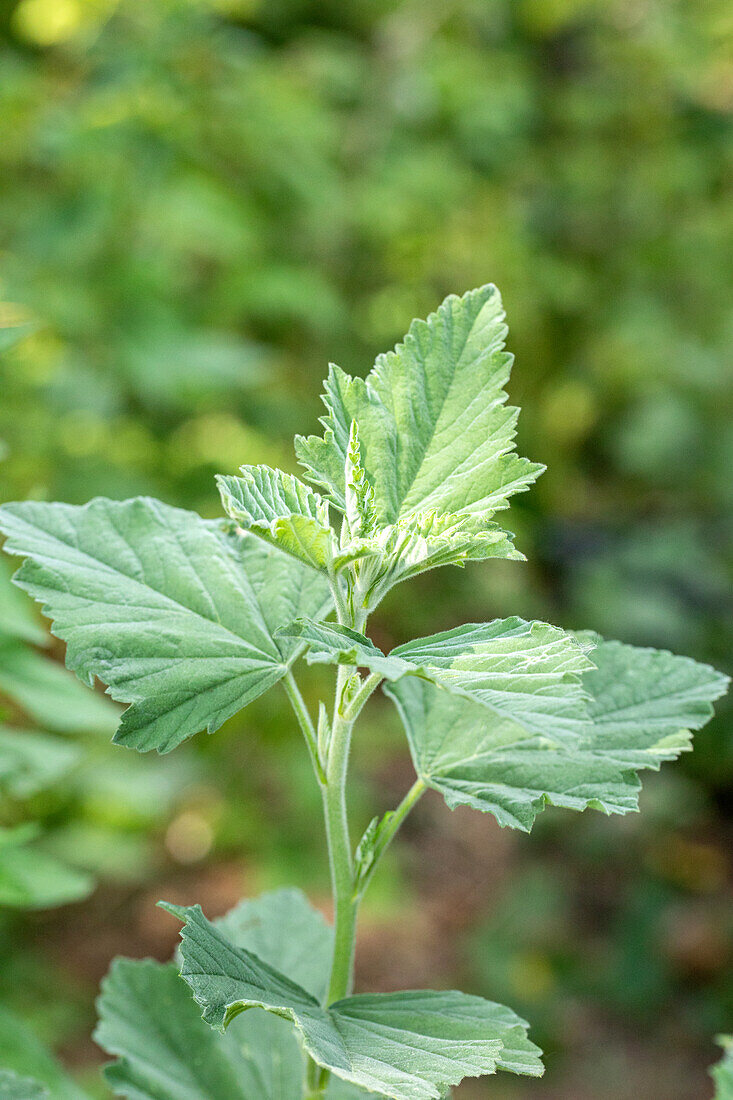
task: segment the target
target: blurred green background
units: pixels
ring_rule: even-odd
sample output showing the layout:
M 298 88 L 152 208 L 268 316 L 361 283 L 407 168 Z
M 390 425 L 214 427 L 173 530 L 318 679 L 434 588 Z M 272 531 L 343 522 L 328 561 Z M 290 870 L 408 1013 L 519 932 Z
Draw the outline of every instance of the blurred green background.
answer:
M 358 374 L 446 295 L 494 280 L 504 294 L 516 363 L 510 398 L 523 406 L 519 447 L 549 470 L 510 513 L 528 564 L 500 563 L 432 573 L 395 593 L 373 624 L 382 642 L 512 612 L 676 650 L 730 669 L 733 646 L 733 8 L 725 0 L 8 0 L 0 5 L 0 499 L 151 495 L 216 516 L 213 474 L 262 461 L 293 470 L 292 433 L 314 431 L 327 360 Z M 426 797 L 367 900 L 358 962 L 362 989 L 437 982 L 505 1001 L 529 1017 L 548 1058 L 543 1083 L 498 1079 L 458 1094 L 507 1100 L 705 1100 L 715 1032 L 733 1028 L 733 729 L 724 705 L 687 760 L 646 779 L 641 816 L 617 820 L 546 812 L 530 839 Z M 167 758 L 139 758 L 108 745 L 115 710 L 62 672 L 63 652 L 7 581 L 9 564 L 0 560 L 0 717 L 41 737 L 20 762 L 0 739 L 0 997 L 6 1013 L 0 1058 L 41 1038 L 95 1097 L 99 1053 L 90 1041 L 96 985 L 115 953 L 168 955 L 176 932 L 153 904 L 160 894 L 221 912 L 244 894 L 291 881 L 328 905 L 317 791 L 283 694 L 267 695 L 210 738 L 202 735 Z M 410 783 L 409 759 L 389 709 L 375 700 L 355 749 L 355 825 L 395 803 Z M 307 692 L 317 698 L 318 675 L 307 673 Z

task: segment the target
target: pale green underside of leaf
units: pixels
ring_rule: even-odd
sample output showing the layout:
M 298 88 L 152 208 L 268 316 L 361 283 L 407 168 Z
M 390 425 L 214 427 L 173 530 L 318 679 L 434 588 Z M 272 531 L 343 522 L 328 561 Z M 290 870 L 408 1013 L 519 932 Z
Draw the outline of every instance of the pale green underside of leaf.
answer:
M 304 1073 L 304 1056 L 290 1022 L 255 1009 L 237 1017 L 223 1035 L 208 1026 L 174 964 L 117 959 L 104 982 L 98 1004 L 100 1019 L 95 1041 L 119 1059 L 104 1072 L 116 1094 L 136 1100 L 291 1100 L 300 1095 Z M 256 952 L 265 961 L 283 966 L 309 993 L 321 997 L 327 980 L 332 946 L 332 930 L 298 890 L 282 890 L 239 905 L 216 924 L 236 946 Z M 369 1100 L 369 1094 L 334 1077 L 327 1091 L 327 1100 Z
M 219 525 L 144 497 L 122 502 L 98 499 L 83 507 L 32 502 L 8 505 L 0 510 L 0 528 L 7 535 L 6 550 L 28 558 L 16 575 L 15 582 L 43 605 L 44 614 L 53 619 L 53 632 L 67 642 L 67 665 L 90 687 L 98 676 L 115 700 L 129 704 L 114 740 L 139 750 L 168 751 L 203 728 L 210 732 L 283 677 L 296 654 L 296 646 L 274 641 L 273 631 L 299 614 L 323 613 L 329 606 L 326 583 L 315 571 L 248 535 L 225 534 Z
M 12 1072 L 23 1078 L 33 1078 L 47 1089 L 51 1100 L 90 1100 L 89 1095 L 74 1083 L 26 1024 L 13 1014 L 0 1005 L 0 1064 L 6 1072 Z
M 494 815 L 500 824 L 529 831 L 538 813 L 548 804 L 576 810 L 592 808 L 608 813 L 623 813 L 637 809 L 640 783 L 635 770 L 658 767 L 688 748 L 692 730 L 700 728 L 712 715 L 711 703 L 726 690 L 727 679 L 707 666 L 667 653 L 594 639 L 599 643 L 592 653 L 596 666 L 582 677 L 591 717 L 580 741 L 573 738 L 564 743 L 537 736 L 527 737 L 526 731 L 513 721 L 493 722 L 481 706 L 414 678 L 403 678 L 384 689 L 394 699 L 406 730 L 415 768 L 425 783 L 441 792 L 451 808 L 463 803 Z
M 733 1100 L 733 1036 L 727 1035 L 720 1035 L 716 1037 L 716 1041 L 724 1050 L 723 1058 L 709 1071 L 715 1083 L 715 1095 L 714 1100 Z
M 368 379 L 351 378 L 337 367 L 331 367 L 325 393 L 324 437 L 296 438 L 296 453 L 311 479 L 326 488 L 335 504 L 344 511 L 344 474 L 352 420 L 358 424 L 361 464 L 374 490 L 376 511 L 382 524 L 422 511 L 469 512 L 486 516 L 506 506 L 509 495 L 527 488 L 544 468 L 519 457 L 512 451 L 518 410 L 506 406 L 505 385 L 509 377 L 513 358 L 503 350 L 506 334 L 505 317 L 498 290 L 490 284 L 459 297 L 449 296 L 426 321 L 414 320 L 404 341 L 391 352 L 378 357 Z
M 335 536 L 329 524 L 328 505 L 317 493 L 293 476 L 265 466 L 242 466 L 242 477 L 218 476 L 217 481 L 225 511 L 238 525 L 316 569 L 326 570 L 338 551 Z
M 45 850 L 36 841 L 33 833 L 23 825 L 13 829 L 0 829 L 0 907 L 32 909 L 49 908 L 73 902 L 89 895 L 94 884 L 90 876 L 67 865 Z
M 20 1077 L 10 1071 L 0 1069 L 0 1100 L 48 1100 L 50 1095 L 47 1089 L 39 1082 L 31 1078 Z
M 79 760 L 81 753 L 79 746 L 45 734 L 0 726 L 0 791 L 14 798 L 25 798 L 51 785 L 70 771 Z
M 416 676 L 436 682 L 452 693 L 464 695 L 495 712 L 500 717 L 510 717 L 528 731 L 560 741 L 580 735 L 588 718 L 585 695 L 581 685 L 581 674 L 593 667 L 585 648 L 574 636 L 546 623 L 529 623 L 515 617 L 483 624 L 470 624 L 398 646 L 387 657 L 365 637 L 341 625 L 300 619 L 282 632 L 309 643 L 308 661 L 358 665 L 395 682 L 403 676 Z
M 498 1067 L 538 1075 L 542 1072 L 538 1049 L 526 1039 L 526 1024 L 505 1007 L 457 992 L 416 991 L 348 997 L 324 1009 L 315 995 L 252 952 L 238 947 L 204 917 L 199 907 L 163 906 L 184 922 L 182 933 L 182 974 L 203 1010 L 203 1017 L 213 1028 L 224 1029 L 246 1009 L 261 1008 L 292 1021 L 307 1052 L 319 1063 L 347 1082 L 396 1100 L 439 1100 L 448 1088 L 466 1077 L 493 1073 Z

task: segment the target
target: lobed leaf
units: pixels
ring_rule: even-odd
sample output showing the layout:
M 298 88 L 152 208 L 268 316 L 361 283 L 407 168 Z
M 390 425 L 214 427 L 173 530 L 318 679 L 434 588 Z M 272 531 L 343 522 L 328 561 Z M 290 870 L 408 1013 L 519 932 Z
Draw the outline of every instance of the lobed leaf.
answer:
M 466 512 L 486 518 L 507 505 L 509 496 L 527 488 L 544 468 L 513 453 L 517 410 L 506 406 L 505 388 L 514 358 L 503 350 L 506 335 L 505 316 L 498 290 L 490 284 L 461 297 L 450 295 L 426 321 L 414 320 L 403 342 L 391 352 L 379 356 L 367 380 L 353 378 L 331 365 L 324 398 L 327 414 L 323 419 L 324 437 L 296 438 L 296 453 L 312 481 L 325 487 L 336 506 L 345 510 L 344 478 L 352 421 L 358 424 L 363 469 L 374 491 L 374 504 L 382 525 L 422 512 L 455 513 Z
M 264 466 L 242 466 L 242 477 L 218 476 L 217 481 L 225 511 L 240 526 L 303 562 L 317 569 L 327 570 L 337 551 L 336 539 L 329 523 L 327 502 L 311 489 L 292 475 Z
M 223 1030 L 246 1009 L 261 1008 L 292 1021 L 306 1050 L 317 1062 L 347 1082 L 397 1100 L 439 1100 L 447 1088 L 466 1077 L 493 1073 L 500 1065 L 515 1072 L 542 1074 L 539 1052 L 526 1038 L 526 1025 L 509 1010 L 479 998 L 455 992 L 415 991 L 347 997 L 325 1008 L 314 995 L 249 950 L 238 947 L 204 917 L 199 905 L 185 908 L 160 903 L 185 923 L 181 935 L 182 977 L 188 982 L 208 1024 Z
M 117 1061 L 105 1069 L 105 1077 L 115 1093 L 136 1100 L 270 1100 L 291 1100 L 300 1094 L 304 1072 L 304 1056 L 289 1022 L 255 1009 L 237 1017 L 223 1035 L 205 1024 L 188 988 L 173 964 L 117 959 L 104 982 L 98 1004 L 100 1022 L 94 1038 L 109 1053 L 117 1056 Z M 320 996 L 327 985 L 333 931 L 297 890 L 281 890 L 240 904 L 216 924 L 235 946 L 255 951 L 268 963 L 280 962 L 309 991 Z M 335 1078 L 328 1086 L 326 1100 L 369 1100 L 368 1095 Z
M 528 731 L 561 741 L 579 737 L 589 719 L 580 675 L 593 667 L 586 654 L 589 644 L 579 642 L 574 636 L 548 624 L 513 618 L 482 624 L 470 624 L 398 646 L 385 656 L 371 641 L 354 630 L 335 624 L 299 619 L 280 632 L 286 636 L 302 639 L 309 644 L 308 660 L 312 662 L 340 663 L 365 667 L 393 682 L 404 676 L 419 676 L 484 705 L 501 717 L 509 717 Z
M 53 621 L 53 632 L 67 642 L 67 665 L 90 687 L 99 676 L 114 699 L 128 704 L 114 741 L 139 750 L 166 752 L 205 727 L 211 733 L 236 712 L 278 681 L 294 659 L 298 646 L 274 639 L 274 630 L 299 614 L 321 613 L 329 607 L 326 582 L 315 571 L 246 535 L 229 534 L 199 516 L 146 498 L 120 502 L 98 499 L 83 507 L 33 502 L 7 505 L 0 509 L 0 529 L 7 535 L 6 550 L 27 558 L 14 580 L 42 604 Z
M 587 692 L 589 717 L 581 736 L 559 741 L 535 734 L 528 737 L 526 729 L 510 719 L 493 723 L 475 701 L 452 695 L 428 683 L 405 677 L 384 689 L 395 702 L 405 727 L 416 771 L 426 784 L 441 792 L 451 808 L 463 803 L 492 814 L 500 824 L 529 831 L 538 813 L 548 804 L 576 810 L 594 808 L 606 813 L 623 813 L 637 809 L 640 784 L 636 769 L 656 768 L 688 747 L 692 730 L 701 727 L 712 714 L 712 702 L 726 690 L 727 679 L 707 666 L 670 654 L 600 640 L 592 655 L 596 666 L 583 675 L 583 688 Z

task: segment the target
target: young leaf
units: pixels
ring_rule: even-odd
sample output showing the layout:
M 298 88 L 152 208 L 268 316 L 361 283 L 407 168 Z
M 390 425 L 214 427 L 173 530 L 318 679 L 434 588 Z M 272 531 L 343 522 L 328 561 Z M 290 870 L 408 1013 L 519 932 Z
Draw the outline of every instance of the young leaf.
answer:
M 336 538 L 329 524 L 328 503 L 310 488 L 292 476 L 265 466 L 242 466 L 242 478 L 218 475 L 217 480 L 224 509 L 238 525 L 316 569 L 327 570 L 337 551 Z
M 362 465 L 357 421 L 352 421 L 345 463 L 345 512 L 350 538 L 369 538 L 377 528 L 377 515 L 374 500 L 374 489 L 366 475 Z
M 250 537 L 224 533 L 217 524 L 149 499 L 140 498 L 123 502 L 98 499 L 83 507 L 32 502 L 8 505 L 0 510 L 0 527 L 8 536 L 5 549 L 28 558 L 16 575 L 15 581 L 41 603 L 54 621 L 54 632 L 67 642 L 67 664 L 90 687 L 96 675 L 106 684 L 113 699 L 132 704 L 125 712 L 114 741 L 141 750 L 167 751 L 205 727 L 210 732 L 281 678 L 296 655 L 296 645 L 274 642 L 273 631 L 296 615 L 329 608 L 326 581 L 309 568 Z
M 290 1024 L 266 1012 L 251 1011 L 238 1016 L 223 1035 L 207 1026 L 174 964 L 117 959 L 104 982 L 98 1004 L 100 1022 L 95 1035 L 97 1043 L 119 1059 L 105 1070 L 105 1078 L 116 1093 L 137 1100 L 222 1100 L 291 1100 L 301 1092 L 305 1060 Z M 256 951 L 264 961 L 283 964 L 301 985 L 320 998 L 327 982 L 332 944 L 332 930 L 297 890 L 282 890 L 240 904 L 216 924 L 237 947 Z M 370 1100 L 367 1095 L 334 1078 L 327 1091 L 327 1100 Z
M 724 1054 L 718 1063 L 709 1070 L 715 1084 L 715 1095 L 714 1100 L 733 1100 L 733 1036 L 727 1035 L 720 1035 L 716 1037 L 716 1042 L 723 1048 Z
M 282 635 L 302 639 L 309 643 L 308 661 L 364 666 L 393 682 L 408 674 L 431 680 L 454 693 L 465 695 L 494 711 L 499 717 L 509 717 L 529 731 L 559 740 L 580 736 L 589 717 L 580 675 L 593 667 L 585 652 L 588 646 L 562 630 L 544 623 L 524 621 L 516 617 L 484 624 L 470 624 L 398 646 L 386 657 L 368 638 L 341 625 L 300 619 L 281 630 Z
M 206 919 L 198 906 L 184 908 L 160 903 L 182 921 L 182 976 L 190 985 L 208 1023 L 222 1030 L 244 1010 L 257 1006 L 293 1022 L 307 1051 L 316 1061 L 342 1079 L 395 1100 L 439 1100 L 447 1088 L 466 1077 L 492 1073 L 506 1061 L 506 1069 L 538 1075 L 542 1072 L 538 1049 L 527 1041 L 523 1022 L 508 1010 L 482 999 L 455 992 L 416 991 L 348 997 L 324 1008 L 310 992 L 251 952 L 237 947 Z
M 613 642 L 600 642 L 592 654 L 597 666 L 583 675 L 590 716 L 580 740 L 572 737 L 564 743 L 528 735 L 515 721 L 487 722 L 486 711 L 475 702 L 449 694 L 414 678 L 404 678 L 384 689 L 395 701 L 406 730 L 416 770 L 423 781 L 441 792 L 451 808 L 463 803 L 493 814 L 500 824 L 528 831 L 546 803 L 576 810 L 595 808 L 607 813 L 624 813 L 637 809 L 640 784 L 634 770 L 659 767 L 662 761 L 673 758 L 689 745 L 690 731 L 703 725 L 712 714 L 711 703 L 725 691 L 727 679 L 704 665 L 663 652 L 643 650 Z
M 0 1069 L 0 1100 L 50 1100 L 50 1093 L 41 1083 L 34 1079 L 25 1077 L 20 1077 L 10 1071 Z
M 503 349 L 506 334 L 505 317 L 498 290 L 490 284 L 459 297 L 449 296 L 426 321 L 414 320 L 402 344 L 378 358 L 367 380 L 351 378 L 333 366 L 326 384 L 324 437 L 296 438 L 296 453 L 313 481 L 326 487 L 337 506 L 345 509 L 343 474 L 346 461 L 352 420 L 358 422 L 363 469 L 374 488 L 376 510 L 382 525 L 425 510 L 446 513 L 468 512 L 485 517 L 506 506 L 509 495 L 526 489 L 544 468 L 519 457 L 512 451 L 518 410 L 505 406 L 505 387 L 513 360 Z

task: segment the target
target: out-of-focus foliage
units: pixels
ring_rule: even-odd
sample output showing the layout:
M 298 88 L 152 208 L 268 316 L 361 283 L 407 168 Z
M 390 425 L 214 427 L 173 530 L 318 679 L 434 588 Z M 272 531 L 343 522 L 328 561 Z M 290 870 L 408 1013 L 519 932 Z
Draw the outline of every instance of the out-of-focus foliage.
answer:
M 0 500 L 34 497 L 82 502 L 99 492 L 118 498 L 142 492 L 218 515 L 212 474 L 263 461 L 293 470 L 289 438 L 316 430 L 318 384 L 330 357 L 349 372 L 365 374 L 376 354 L 451 293 L 494 280 L 503 292 L 516 360 L 511 397 L 524 408 L 519 449 L 549 469 L 512 515 L 528 560 L 424 576 L 387 610 L 400 629 L 380 639 L 383 649 L 441 625 L 514 613 L 592 628 L 632 643 L 667 647 L 729 669 L 733 648 L 732 411 L 733 275 L 733 21 L 728 0 L 366 0 L 312 4 L 302 0 L 9 0 L 0 13 L 0 170 L 4 194 L 0 209 Z M 540 831 L 542 907 L 557 904 L 514 967 L 510 980 L 550 988 L 547 1031 L 558 1047 L 569 1034 L 556 1024 L 589 996 L 620 1022 L 634 1000 L 649 1035 L 676 1045 L 683 1031 L 705 1074 L 708 1035 L 731 1026 L 724 971 L 730 960 L 730 873 L 724 858 L 733 771 L 731 715 L 721 711 L 685 764 L 685 819 L 675 817 L 664 772 L 647 798 L 663 808 L 611 861 L 616 898 L 599 924 L 581 883 L 607 861 L 610 842 L 583 828 L 559 884 L 552 870 L 566 834 Z M 71 796 L 43 806 L 69 849 L 97 868 L 125 863 L 134 882 L 156 836 L 176 864 L 234 852 L 265 880 L 324 881 L 308 838 L 321 835 L 288 718 L 271 702 L 166 764 L 95 750 Z M 12 676 L 20 710 L 40 727 L 65 714 L 56 666 L 20 698 L 27 675 L 40 670 L 37 635 L 27 637 Z M 604 957 L 589 978 L 566 958 L 578 943 L 551 940 L 566 906 L 595 931 L 586 950 Z M 476 991 L 501 997 L 503 989 L 482 937 Z M 670 1001 L 679 1025 L 668 1034 L 659 1022 Z M 670 936 L 672 960 L 655 944 L 677 914 Z M 278 830 L 262 830 L 262 818 L 278 805 Z

